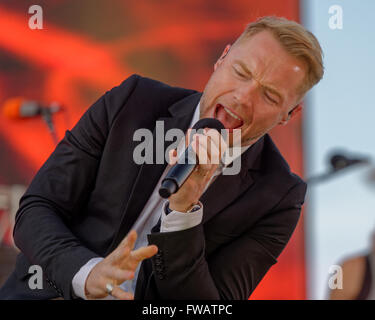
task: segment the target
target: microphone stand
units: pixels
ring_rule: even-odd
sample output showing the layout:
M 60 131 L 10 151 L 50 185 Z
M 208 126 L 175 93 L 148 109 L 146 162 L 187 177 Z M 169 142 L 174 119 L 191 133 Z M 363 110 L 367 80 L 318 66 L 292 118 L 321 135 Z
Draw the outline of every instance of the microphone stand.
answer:
M 49 108 L 43 108 L 41 111 L 41 115 L 43 119 L 46 123 L 48 127 L 50 133 L 51 133 L 53 140 L 56 146 L 58 143 L 58 139 L 57 135 L 53 121 L 51 109 Z
M 350 158 L 340 154 L 336 154 L 330 157 L 330 161 L 331 167 L 328 172 L 320 174 L 310 177 L 306 179 L 306 184 L 310 185 L 326 181 L 336 175 L 343 170 L 358 164 L 364 164 L 368 165 L 372 162 L 367 158 Z

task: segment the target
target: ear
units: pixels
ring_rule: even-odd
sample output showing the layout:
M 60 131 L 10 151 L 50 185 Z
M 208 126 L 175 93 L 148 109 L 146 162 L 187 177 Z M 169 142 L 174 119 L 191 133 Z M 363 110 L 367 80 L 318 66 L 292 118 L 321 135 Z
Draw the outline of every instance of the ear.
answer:
M 281 125 L 286 125 L 290 119 L 294 118 L 302 109 L 302 103 L 299 103 L 290 111 L 289 112 L 286 119 L 281 120 L 279 123 Z
M 225 48 L 222 54 L 218 60 L 216 62 L 214 66 L 214 70 L 216 70 L 219 65 L 220 65 L 225 57 L 228 53 L 231 47 L 231 46 L 229 43 Z

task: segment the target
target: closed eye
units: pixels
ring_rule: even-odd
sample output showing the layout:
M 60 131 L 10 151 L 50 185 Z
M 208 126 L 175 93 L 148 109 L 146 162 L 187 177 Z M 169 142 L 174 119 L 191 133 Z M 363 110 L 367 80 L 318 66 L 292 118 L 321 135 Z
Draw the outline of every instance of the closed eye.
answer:
M 239 76 L 242 78 L 246 78 L 246 76 L 244 74 L 234 67 L 233 68 L 234 72 Z
M 264 94 L 267 100 L 273 104 L 278 104 L 278 101 L 277 101 L 271 97 L 268 93 L 265 92 Z

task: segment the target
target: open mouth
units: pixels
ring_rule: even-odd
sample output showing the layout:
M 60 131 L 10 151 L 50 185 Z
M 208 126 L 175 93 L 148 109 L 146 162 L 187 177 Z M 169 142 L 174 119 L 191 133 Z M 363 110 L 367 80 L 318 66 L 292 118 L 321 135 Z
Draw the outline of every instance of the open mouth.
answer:
M 232 110 L 220 104 L 217 104 L 215 108 L 214 117 L 223 123 L 224 127 L 227 129 L 232 130 L 240 127 L 243 125 L 243 121 L 241 117 L 238 115 Z

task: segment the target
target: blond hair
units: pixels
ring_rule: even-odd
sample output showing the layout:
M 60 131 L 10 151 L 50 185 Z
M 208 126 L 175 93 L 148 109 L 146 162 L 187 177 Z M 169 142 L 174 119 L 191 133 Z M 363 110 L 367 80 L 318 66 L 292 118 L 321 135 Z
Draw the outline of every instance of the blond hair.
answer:
M 254 22 L 248 24 L 245 30 L 236 41 L 234 45 L 264 30 L 269 30 L 286 50 L 289 53 L 293 56 L 300 59 L 306 63 L 307 67 L 307 73 L 303 82 L 299 90 L 301 95 L 303 95 L 310 89 L 320 81 L 324 74 L 323 57 L 322 49 L 316 37 L 312 33 L 296 22 L 285 19 L 285 18 L 270 16 L 260 18 Z

